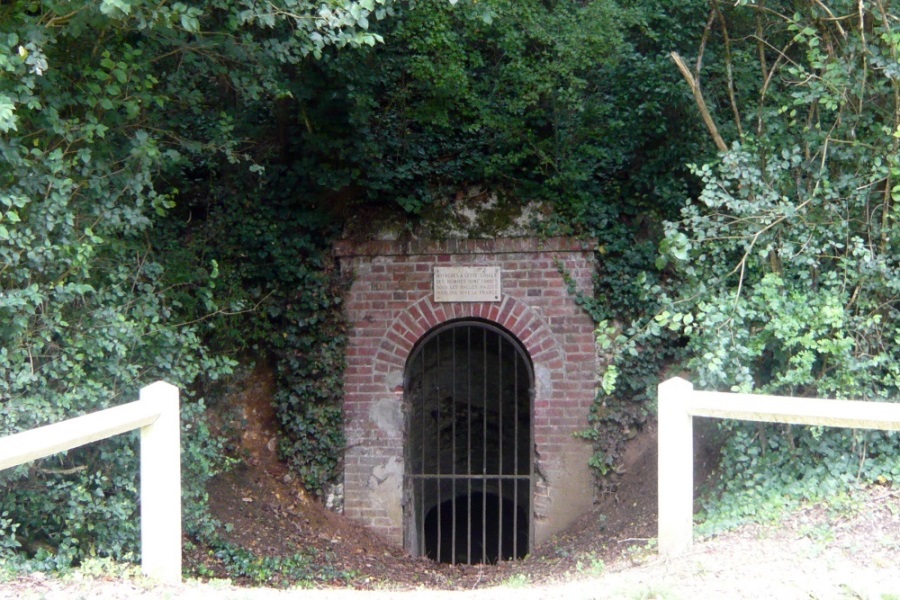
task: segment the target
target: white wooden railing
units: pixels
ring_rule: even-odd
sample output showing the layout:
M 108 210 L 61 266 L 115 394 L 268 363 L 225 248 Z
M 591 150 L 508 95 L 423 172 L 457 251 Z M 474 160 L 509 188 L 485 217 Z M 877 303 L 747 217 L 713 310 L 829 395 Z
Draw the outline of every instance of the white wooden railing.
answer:
M 159 381 L 141 389 L 138 401 L 12 435 L 0 438 L 0 470 L 140 428 L 140 490 L 142 570 L 148 576 L 164 582 L 180 582 L 182 567 L 180 421 L 178 387 Z
M 693 520 L 693 449 L 692 420 L 694 416 L 767 422 L 887 430 L 900 430 L 900 404 L 892 403 L 814 399 L 747 394 L 694 391 L 692 383 L 675 377 L 660 384 L 658 388 L 658 547 L 661 555 L 674 556 L 683 553 L 691 547 Z

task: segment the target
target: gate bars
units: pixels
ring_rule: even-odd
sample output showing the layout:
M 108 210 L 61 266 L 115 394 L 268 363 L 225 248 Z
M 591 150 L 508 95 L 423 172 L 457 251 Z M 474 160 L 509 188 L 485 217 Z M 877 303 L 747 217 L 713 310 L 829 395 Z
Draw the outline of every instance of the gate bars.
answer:
M 510 334 L 487 323 L 465 321 L 448 324 L 424 337 L 408 363 L 406 378 L 408 420 L 407 477 L 412 496 L 407 505 L 407 518 L 412 518 L 416 538 L 413 548 L 439 562 L 483 563 L 522 557 L 529 552 L 532 525 L 533 429 L 531 425 L 533 376 L 529 358 Z

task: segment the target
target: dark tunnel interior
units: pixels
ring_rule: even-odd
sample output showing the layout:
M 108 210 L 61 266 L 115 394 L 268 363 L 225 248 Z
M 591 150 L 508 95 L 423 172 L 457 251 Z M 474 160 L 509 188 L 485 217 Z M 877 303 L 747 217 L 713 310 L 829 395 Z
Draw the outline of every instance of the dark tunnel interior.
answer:
M 434 506 L 427 514 L 424 521 L 425 555 L 438 562 L 471 564 L 478 563 L 491 563 L 522 558 L 528 554 L 529 524 L 528 515 L 512 499 L 501 497 L 492 492 L 465 493 Z

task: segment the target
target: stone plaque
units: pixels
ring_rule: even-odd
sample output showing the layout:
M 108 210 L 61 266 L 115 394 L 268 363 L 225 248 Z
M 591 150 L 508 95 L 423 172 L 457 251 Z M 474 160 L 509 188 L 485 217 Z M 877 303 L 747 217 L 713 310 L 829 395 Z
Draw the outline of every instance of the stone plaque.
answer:
M 495 302 L 501 300 L 501 266 L 484 266 L 482 267 L 434 267 L 434 276 L 433 289 L 435 302 Z

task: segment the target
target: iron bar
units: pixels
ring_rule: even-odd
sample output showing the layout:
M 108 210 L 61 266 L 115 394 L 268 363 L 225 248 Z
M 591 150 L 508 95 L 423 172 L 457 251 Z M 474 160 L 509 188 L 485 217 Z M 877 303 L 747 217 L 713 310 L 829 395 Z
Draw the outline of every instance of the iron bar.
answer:
M 437 479 L 441 479 L 450 481 L 454 479 L 459 480 L 487 481 L 498 480 L 519 480 L 528 481 L 529 475 L 497 475 L 493 474 L 481 475 L 477 475 L 459 474 L 455 475 L 449 474 L 412 474 L 407 476 L 414 480 L 421 479 L 426 479 L 430 480 Z
M 523 420 L 533 412 L 533 376 L 522 348 L 506 332 L 483 322 L 463 322 L 444 326 L 422 339 L 408 364 L 409 422 L 418 426 L 410 430 L 409 444 L 420 444 L 406 455 L 418 458 L 407 465 L 408 490 L 415 496 L 408 505 L 418 538 L 410 547 L 440 562 L 457 563 L 490 562 L 523 556 L 533 535 L 533 489 L 535 473 L 533 459 L 524 461 L 534 443 L 534 429 Z M 463 335 L 456 330 L 465 326 Z M 527 515 L 527 528 L 522 527 Z
M 424 345 L 421 350 L 422 379 L 421 386 L 421 408 L 419 412 L 421 425 L 421 460 L 420 469 L 427 470 L 425 447 L 426 433 L 426 421 L 425 417 L 426 411 L 427 389 L 426 364 L 426 348 Z M 421 482 L 420 504 L 420 508 L 416 523 L 420 531 L 418 541 L 421 551 L 424 551 L 425 537 L 425 502 L 426 494 L 425 483 Z
M 456 488 L 457 460 L 456 437 L 456 407 L 457 401 L 456 378 L 457 373 L 456 364 L 456 327 L 451 332 L 452 357 L 451 364 L 452 371 L 451 378 L 451 388 L 452 422 L 451 426 L 452 440 L 452 469 L 454 477 L 451 483 L 451 506 L 452 514 L 451 519 L 452 523 L 451 552 L 451 564 L 455 564 L 457 554 L 456 550 L 457 546 L 456 539 L 457 533 Z
M 441 433 L 442 429 L 441 418 L 441 382 L 440 378 L 441 358 L 441 336 L 437 336 L 435 339 L 437 381 L 435 397 L 436 401 L 436 419 L 437 423 L 436 436 L 436 456 L 437 474 L 442 474 Z M 437 562 L 441 562 L 443 511 L 443 506 L 441 496 L 441 487 L 438 483 L 437 488 L 437 535 L 436 558 Z
M 516 401 L 514 403 L 514 420 L 513 451 L 514 455 L 513 462 L 513 470 L 514 474 L 519 475 L 519 413 L 518 376 L 519 354 L 514 352 L 514 379 L 513 390 Z M 518 516 L 519 512 L 518 493 L 518 482 L 513 483 L 513 502 L 516 509 L 513 515 L 513 550 L 514 554 L 518 554 Z
M 471 335 L 472 327 L 466 328 L 467 336 L 467 351 L 466 355 L 467 361 L 467 417 L 466 421 L 467 441 L 467 450 L 466 454 L 467 466 L 467 507 L 466 519 L 467 525 L 467 563 L 471 565 L 472 559 L 472 480 L 470 476 L 472 472 L 472 417 L 471 413 L 472 405 L 472 370 Z
M 488 407 L 487 384 L 487 359 L 488 351 L 487 329 L 483 329 L 483 369 L 482 380 L 483 394 L 482 399 L 483 427 L 482 446 L 483 450 L 482 471 L 483 475 L 487 473 L 487 423 Z M 482 524 L 481 528 L 482 536 L 482 541 L 481 545 L 482 553 L 481 563 L 487 562 L 487 541 L 486 534 L 487 528 L 486 524 L 487 502 L 486 485 L 482 484 Z
M 501 475 L 504 471 L 503 454 L 504 441 L 503 412 L 504 397 L 503 399 L 503 338 L 498 335 L 497 342 L 497 387 L 498 417 L 499 423 L 498 432 L 499 440 L 497 473 Z M 503 556 L 503 550 L 502 546 L 503 540 L 503 489 L 502 480 L 498 479 L 497 485 L 498 491 L 498 497 L 497 501 L 498 507 L 498 521 L 497 525 L 498 529 L 497 543 L 498 547 L 497 552 L 498 560 L 502 560 Z

